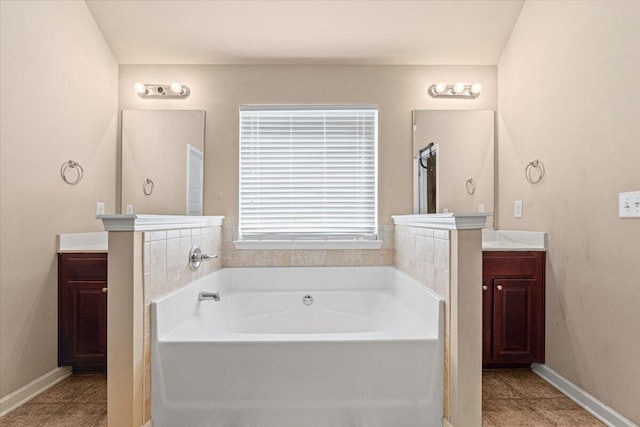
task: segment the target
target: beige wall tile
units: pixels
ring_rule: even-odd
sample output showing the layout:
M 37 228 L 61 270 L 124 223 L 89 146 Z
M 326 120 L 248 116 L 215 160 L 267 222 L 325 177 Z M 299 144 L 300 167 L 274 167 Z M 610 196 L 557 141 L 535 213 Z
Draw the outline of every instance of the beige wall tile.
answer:
M 150 257 L 149 272 L 154 272 L 167 270 L 166 269 L 167 260 L 166 255 L 166 240 L 152 240 L 149 245 Z
M 167 259 L 166 263 L 167 267 L 176 265 L 180 264 L 184 262 L 188 259 L 188 251 L 182 254 L 181 241 L 179 238 L 173 238 L 171 239 L 167 239 L 166 244 L 166 252 Z

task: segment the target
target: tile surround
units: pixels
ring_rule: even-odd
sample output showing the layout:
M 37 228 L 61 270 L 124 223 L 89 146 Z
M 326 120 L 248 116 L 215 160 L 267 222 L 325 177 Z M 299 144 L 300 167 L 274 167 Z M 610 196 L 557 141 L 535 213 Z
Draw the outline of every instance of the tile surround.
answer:
M 233 241 L 238 239 L 238 226 L 223 226 L 222 237 L 222 266 L 227 267 L 286 267 L 309 266 L 381 266 L 394 264 L 394 226 L 384 225 L 378 227 L 378 234 L 383 240 L 383 246 L 379 249 L 309 250 L 252 250 L 247 249 L 239 250 L 233 245 Z
M 396 268 L 411 276 L 435 292 L 445 300 L 445 326 L 444 349 L 443 385 L 443 414 L 445 419 L 449 419 L 450 347 L 450 235 L 449 230 L 445 230 L 399 225 L 395 225 L 394 248 L 395 252 L 394 263 Z
M 448 302 L 449 298 L 449 270 L 450 254 L 449 231 L 417 227 L 397 225 L 395 231 L 395 254 L 394 263 L 397 268 L 427 286 Z
M 450 251 L 449 231 L 407 226 L 384 225 L 379 227 L 379 234 L 384 242 L 381 248 L 374 250 L 237 250 L 233 244 L 238 235 L 238 226 L 209 227 L 201 229 L 170 230 L 144 233 L 143 263 L 145 312 L 144 349 L 145 368 L 144 391 L 144 421 L 150 420 L 150 301 L 162 297 L 178 290 L 192 281 L 223 267 L 338 266 L 394 265 L 439 294 L 449 303 L 449 273 Z M 221 256 L 212 263 L 203 263 L 200 269 L 193 273 L 188 267 L 187 255 L 191 246 L 197 244 L 207 253 L 217 253 Z M 448 333 L 448 314 L 445 320 L 446 336 Z M 448 375 L 448 363 L 445 361 L 445 375 Z M 445 354 L 448 349 L 447 340 L 445 336 Z M 445 403 L 449 392 L 445 386 Z
M 144 232 L 143 254 L 144 296 L 144 382 L 143 386 L 144 408 L 144 422 L 150 420 L 151 414 L 150 397 L 151 389 L 150 360 L 151 338 L 150 302 L 175 292 L 189 283 L 199 278 L 214 272 L 222 267 L 222 226 L 187 229 Z M 202 263 L 198 270 L 192 271 L 189 266 L 188 257 L 190 249 L 194 245 L 199 245 L 203 253 L 218 254 L 218 258 Z

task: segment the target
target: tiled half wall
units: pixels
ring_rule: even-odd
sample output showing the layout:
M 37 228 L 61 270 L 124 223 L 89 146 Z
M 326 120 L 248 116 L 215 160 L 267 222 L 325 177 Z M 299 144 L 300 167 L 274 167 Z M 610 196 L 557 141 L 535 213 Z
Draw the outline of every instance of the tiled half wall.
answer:
M 192 281 L 216 271 L 222 267 L 221 253 L 222 243 L 222 226 L 175 230 L 144 232 L 143 255 L 144 295 L 144 395 L 144 422 L 150 421 L 151 381 L 150 369 L 151 327 L 150 302 L 172 293 L 178 290 Z M 199 269 L 193 272 L 190 268 L 188 257 L 190 249 L 194 245 L 199 246 L 204 254 L 219 254 L 218 258 L 202 263 Z
M 450 345 L 450 231 L 445 230 L 396 225 L 395 230 L 395 257 L 394 264 L 398 269 L 414 278 L 435 292 L 445 300 L 445 323 L 443 380 L 444 384 L 444 417 L 449 419 L 449 379 L 450 367 L 449 363 Z

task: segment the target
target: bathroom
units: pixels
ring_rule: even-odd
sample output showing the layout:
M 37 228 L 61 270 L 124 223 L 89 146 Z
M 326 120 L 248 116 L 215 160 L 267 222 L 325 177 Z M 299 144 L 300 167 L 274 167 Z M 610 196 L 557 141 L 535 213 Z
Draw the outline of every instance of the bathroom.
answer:
M 623 418 L 640 424 L 636 395 L 640 395 L 640 311 L 640 265 L 635 243 L 640 240 L 640 221 L 618 216 L 618 193 L 640 191 L 640 102 L 637 97 L 640 57 L 639 3 L 634 1 L 554 2 L 382 2 L 371 20 L 389 16 L 398 19 L 379 44 L 349 45 L 349 22 L 359 19 L 360 7 L 374 2 L 336 2 L 344 7 L 330 39 L 304 37 L 307 27 L 314 28 L 304 15 L 328 17 L 324 2 L 292 2 L 290 13 L 301 21 L 275 21 L 284 31 L 269 38 L 269 26 L 257 19 L 266 9 L 257 9 L 247 18 L 246 3 L 220 2 L 224 15 L 200 13 L 188 2 L 130 2 L 130 9 L 113 2 L 54 1 L 48 2 L 2 1 L 1 151 L 0 414 L 10 407 L 16 396 L 34 396 L 69 372 L 58 367 L 58 274 L 56 235 L 104 231 L 103 221 L 96 219 L 96 202 L 105 203 L 105 214 L 121 213 L 119 147 L 122 110 L 205 110 L 204 211 L 205 216 L 225 216 L 220 228 L 219 258 L 200 267 L 209 271 L 222 267 L 332 266 L 339 261 L 350 265 L 385 266 L 395 265 L 393 216 L 413 214 L 413 110 L 495 110 L 494 195 L 491 224 L 497 230 L 546 231 L 545 365 L 619 416 L 610 425 Z M 384 243 L 380 249 L 276 250 L 239 250 L 233 244 L 239 222 L 239 106 L 263 104 L 376 105 L 378 109 L 378 148 L 377 226 Z M 132 89 L 135 83 L 175 83 L 187 85 L 192 93 L 185 99 L 143 99 Z M 427 88 L 440 82 L 482 83 L 482 91 L 476 99 L 434 98 Z M 214 28 L 220 44 L 207 45 L 199 35 L 169 31 L 182 20 L 192 21 L 183 28 Z M 85 171 L 78 185 L 67 185 L 60 177 L 61 163 L 76 160 Z M 536 185 L 525 181 L 525 166 L 535 158 L 544 163 L 545 177 Z M 244 19 L 252 19 L 262 42 L 249 39 Z M 514 217 L 514 201 L 523 201 L 521 218 Z M 404 27 L 429 31 L 406 34 Z M 279 2 L 250 2 L 265 7 Z M 285 30 L 296 37 L 281 38 Z

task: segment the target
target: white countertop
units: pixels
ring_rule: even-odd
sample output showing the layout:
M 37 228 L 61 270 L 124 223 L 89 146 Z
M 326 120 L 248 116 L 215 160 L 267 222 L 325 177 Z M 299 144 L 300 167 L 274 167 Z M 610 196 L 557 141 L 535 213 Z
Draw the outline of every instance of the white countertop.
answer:
M 498 230 L 482 229 L 482 247 L 483 251 L 547 251 L 547 232 L 538 232 L 507 230 Z
M 108 232 L 89 232 L 87 233 L 67 233 L 57 235 L 57 253 L 82 252 L 108 252 Z

